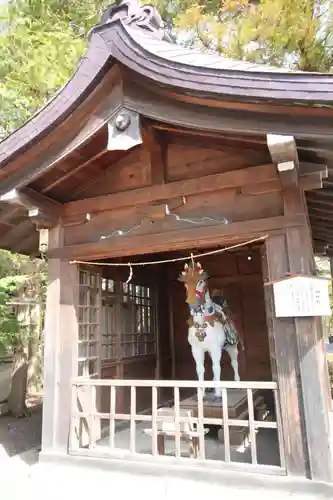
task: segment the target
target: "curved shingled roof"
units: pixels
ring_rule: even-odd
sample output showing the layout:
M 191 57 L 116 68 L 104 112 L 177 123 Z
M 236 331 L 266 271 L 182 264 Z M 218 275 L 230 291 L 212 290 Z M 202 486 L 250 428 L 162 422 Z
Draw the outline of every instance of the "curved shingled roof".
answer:
M 143 31 L 139 31 L 130 27 L 126 27 L 127 32 L 144 48 L 148 51 L 162 58 L 180 63 L 186 65 L 196 67 L 201 67 L 224 70 L 266 73 L 266 72 L 281 73 L 297 72 L 269 65 L 253 63 L 247 61 L 228 58 L 216 52 L 206 49 L 190 48 L 186 48 L 180 45 L 174 44 L 164 40 L 160 40 L 152 37 Z
M 89 49 L 82 59 L 76 71 L 65 87 L 25 124 L 0 143 L 0 167 L 3 167 L 25 151 L 33 143 L 44 137 L 70 114 L 89 94 L 97 85 L 113 64 L 118 62 L 137 73 L 161 85 L 176 89 L 183 93 L 196 93 L 227 101 L 286 104 L 301 105 L 316 107 L 333 107 L 333 76 L 315 73 L 292 72 L 268 66 L 241 61 L 230 60 L 218 55 L 178 46 L 171 42 L 158 13 L 152 6 L 141 5 L 138 0 L 122 0 L 116 4 L 112 4 L 104 13 L 100 23 L 91 32 Z

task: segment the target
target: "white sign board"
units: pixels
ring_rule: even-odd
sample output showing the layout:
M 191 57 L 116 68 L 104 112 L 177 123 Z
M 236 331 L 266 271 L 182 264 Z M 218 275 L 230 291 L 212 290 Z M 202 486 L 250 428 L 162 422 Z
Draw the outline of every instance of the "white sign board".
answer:
M 298 317 L 321 316 L 330 316 L 331 312 L 329 295 L 328 280 L 308 277 L 297 277 L 286 279 L 273 284 L 274 299 L 275 305 L 275 313 L 276 317 Z

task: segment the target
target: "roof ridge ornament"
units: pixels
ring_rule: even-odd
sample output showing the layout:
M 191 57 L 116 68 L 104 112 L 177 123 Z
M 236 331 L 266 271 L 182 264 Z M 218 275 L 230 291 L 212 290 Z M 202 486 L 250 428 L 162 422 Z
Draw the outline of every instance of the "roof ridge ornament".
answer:
M 167 41 L 172 42 L 171 38 L 167 32 L 165 25 L 158 11 L 153 5 L 147 4 L 141 4 L 140 0 L 117 0 L 116 2 L 108 6 L 102 15 L 100 25 L 108 24 L 120 20 L 124 24 L 134 28 L 142 29 L 149 32 L 149 34 L 159 39 L 163 39 Z

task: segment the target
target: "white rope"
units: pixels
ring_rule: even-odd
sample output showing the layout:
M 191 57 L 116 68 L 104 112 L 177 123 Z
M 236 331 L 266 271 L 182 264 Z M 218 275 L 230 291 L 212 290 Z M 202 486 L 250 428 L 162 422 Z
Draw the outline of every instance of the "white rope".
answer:
M 70 261 L 70 264 L 74 264 L 93 265 L 100 266 L 123 267 L 130 267 L 130 271 L 133 266 L 142 266 L 153 265 L 178 262 L 184 261 L 193 260 L 193 253 L 189 257 L 181 257 L 172 259 L 168 259 L 156 261 L 150 261 L 136 262 L 126 263 L 104 262 L 85 261 L 75 260 Z M 267 239 L 269 235 L 265 235 L 248 241 L 220 249 L 210 251 L 195 255 L 195 259 L 224 252 L 245 246 L 256 242 L 263 241 Z

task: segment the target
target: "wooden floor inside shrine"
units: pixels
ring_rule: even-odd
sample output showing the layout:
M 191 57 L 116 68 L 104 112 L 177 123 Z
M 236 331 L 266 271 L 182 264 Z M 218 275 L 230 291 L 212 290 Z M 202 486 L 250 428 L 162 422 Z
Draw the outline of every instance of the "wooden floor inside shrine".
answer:
M 275 429 L 260 429 L 256 436 L 258 460 L 258 464 L 263 465 L 276 466 L 280 465 L 277 434 Z M 213 460 L 224 461 L 224 445 L 218 439 L 218 430 L 215 428 L 211 428 L 205 438 L 205 455 L 207 460 Z M 151 455 L 152 451 L 152 442 L 151 437 L 147 436 L 144 431 L 152 427 L 149 422 L 138 422 L 136 429 L 136 452 L 140 454 L 146 454 Z M 250 443 L 244 445 L 236 446 L 231 446 L 231 461 L 238 463 L 251 463 L 251 452 Z M 130 443 L 130 431 L 129 427 L 121 427 L 116 431 L 115 438 L 115 447 L 125 453 L 129 451 Z M 109 436 L 104 432 L 104 437 L 96 443 L 95 452 L 99 451 L 104 455 L 107 451 L 109 443 Z M 175 456 L 175 443 L 173 439 L 166 440 L 165 455 L 170 456 Z M 189 457 L 189 444 L 181 442 L 181 457 Z

